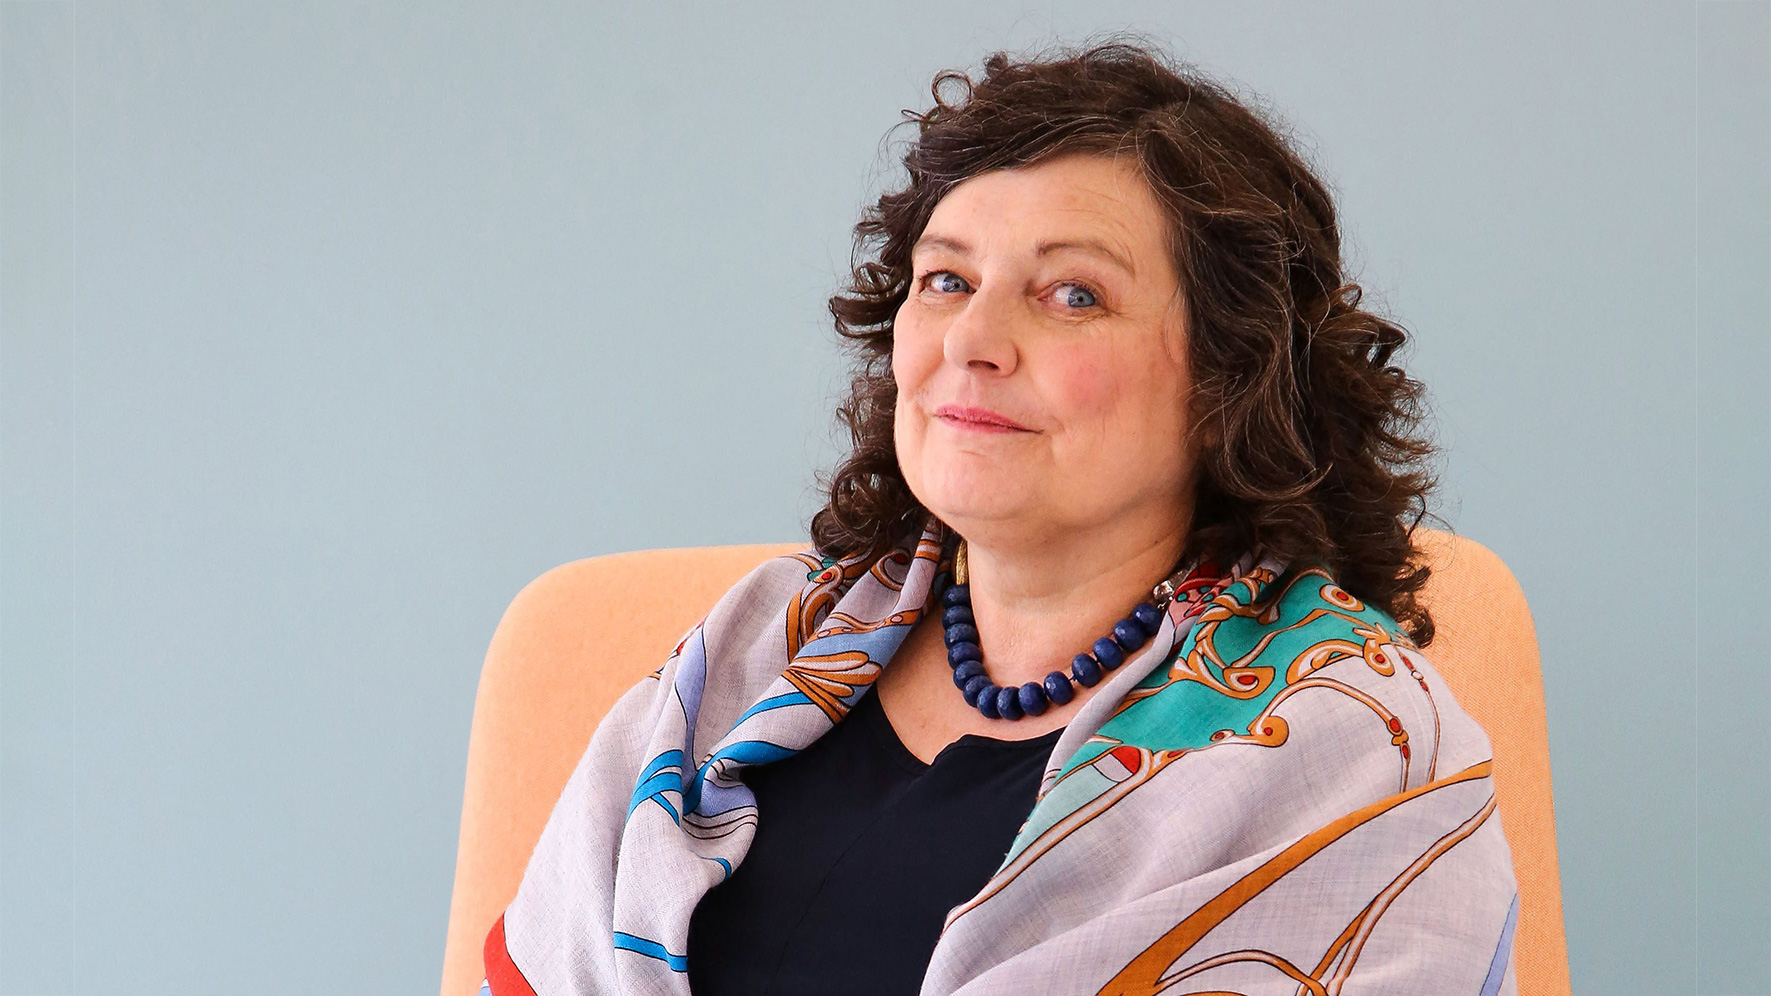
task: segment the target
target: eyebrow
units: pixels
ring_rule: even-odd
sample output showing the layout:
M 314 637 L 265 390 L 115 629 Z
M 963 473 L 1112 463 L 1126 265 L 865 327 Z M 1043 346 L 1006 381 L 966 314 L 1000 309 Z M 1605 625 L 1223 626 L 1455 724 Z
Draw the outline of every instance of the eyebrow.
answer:
M 916 242 L 912 248 L 913 253 L 928 249 L 943 249 L 959 255 L 971 255 L 972 249 L 970 245 L 962 241 L 950 237 L 935 235 L 925 235 Z
M 1135 267 L 1106 243 L 1095 240 L 1064 240 L 1039 243 L 1036 249 L 1036 254 L 1043 257 L 1064 250 L 1076 250 L 1103 257 L 1110 262 L 1135 277 L 1136 273 Z
M 1041 242 L 1035 248 L 1035 255 L 1042 257 L 1066 250 L 1080 251 L 1103 258 L 1135 277 L 1136 269 L 1130 262 L 1105 242 L 1089 239 L 1067 239 Z M 973 250 L 969 244 L 953 237 L 940 235 L 925 235 L 912 246 L 912 253 L 928 250 L 945 250 L 961 256 L 970 256 Z

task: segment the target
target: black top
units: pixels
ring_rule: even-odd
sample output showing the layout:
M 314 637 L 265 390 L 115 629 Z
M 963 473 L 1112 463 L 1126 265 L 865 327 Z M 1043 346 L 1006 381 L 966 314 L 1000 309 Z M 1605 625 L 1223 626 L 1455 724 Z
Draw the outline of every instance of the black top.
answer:
M 919 760 L 900 742 L 871 687 L 844 720 L 796 756 L 742 771 L 757 800 L 759 822 L 749 852 L 730 877 L 707 893 L 693 913 L 687 951 L 690 988 L 698 996 L 827 996 L 915 996 L 948 911 L 973 897 L 997 869 L 1035 801 L 1044 766 L 1062 729 L 1028 740 L 1000 740 L 968 734 L 943 749 L 930 765 Z

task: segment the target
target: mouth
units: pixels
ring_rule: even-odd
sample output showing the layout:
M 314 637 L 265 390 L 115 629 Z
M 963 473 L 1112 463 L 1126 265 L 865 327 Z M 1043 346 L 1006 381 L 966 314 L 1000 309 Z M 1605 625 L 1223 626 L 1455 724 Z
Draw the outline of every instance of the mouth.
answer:
M 989 409 L 949 405 L 943 405 L 934 410 L 935 418 L 957 428 L 975 431 L 994 432 L 1033 432 L 1033 430 Z

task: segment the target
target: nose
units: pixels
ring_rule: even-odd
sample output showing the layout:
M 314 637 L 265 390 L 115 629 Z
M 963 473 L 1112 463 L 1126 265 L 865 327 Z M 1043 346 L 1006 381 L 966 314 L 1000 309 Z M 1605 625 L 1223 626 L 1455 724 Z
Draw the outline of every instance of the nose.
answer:
M 1015 340 L 1013 302 L 985 287 L 973 293 L 962 310 L 948 326 L 943 341 L 943 354 L 947 362 L 969 373 L 988 376 L 1008 376 L 1018 366 L 1018 351 Z

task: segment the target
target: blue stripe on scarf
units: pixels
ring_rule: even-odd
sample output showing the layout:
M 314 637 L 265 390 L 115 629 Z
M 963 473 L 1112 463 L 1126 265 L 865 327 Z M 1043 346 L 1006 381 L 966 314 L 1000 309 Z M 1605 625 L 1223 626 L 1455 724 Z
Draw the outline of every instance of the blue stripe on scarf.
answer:
M 1509 963 L 1518 910 L 1518 895 L 1515 893 L 1490 967 L 1480 991 L 1480 996 L 1495 996 L 1499 991 Z
M 769 697 L 759 701 L 747 710 L 731 725 L 735 728 L 753 715 L 773 709 L 798 704 L 809 704 L 811 700 L 801 692 L 796 691 L 790 693 Z
M 687 973 L 687 956 L 671 954 L 664 945 L 658 942 L 616 930 L 613 934 L 613 943 L 616 948 L 629 951 L 665 962 L 672 971 Z
M 839 632 L 816 636 L 804 645 L 794 659 L 824 657 L 859 651 L 878 664 L 889 661 L 907 636 L 911 627 L 907 624 L 894 624 L 859 633 Z
M 743 764 L 766 764 L 796 754 L 795 750 L 776 744 L 763 741 L 742 741 L 729 745 L 712 755 L 700 768 L 684 794 L 683 807 L 684 812 L 696 812 L 701 798 L 703 785 L 712 766 L 723 758 L 729 758 Z M 702 813 L 708 817 L 717 813 Z
M 681 770 L 684 757 L 682 750 L 669 750 L 655 757 L 644 769 L 630 799 L 628 818 L 645 800 L 655 799 L 676 822 L 680 822 L 677 812 L 662 796 L 668 791 L 683 791 Z

